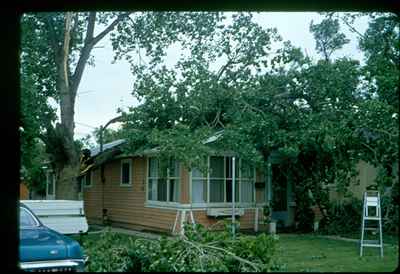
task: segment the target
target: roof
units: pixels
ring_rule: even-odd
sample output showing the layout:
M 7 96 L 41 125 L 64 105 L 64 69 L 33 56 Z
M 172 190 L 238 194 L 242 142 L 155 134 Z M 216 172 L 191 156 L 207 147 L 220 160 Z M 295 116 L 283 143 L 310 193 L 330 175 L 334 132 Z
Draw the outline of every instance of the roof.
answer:
M 207 139 L 204 142 L 203 140 L 203 144 L 206 144 L 211 143 L 216 141 L 222 137 L 224 131 L 222 130 L 219 131 L 215 133 L 215 134 L 211 136 Z
M 118 139 L 118 140 L 108 143 L 104 144 L 103 147 L 103 153 L 106 150 L 113 148 L 122 144 L 126 142 L 126 140 L 124 139 Z M 100 147 L 97 147 L 90 150 L 90 157 L 93 157 L 98 155 L 99 153 L 100 155 Z

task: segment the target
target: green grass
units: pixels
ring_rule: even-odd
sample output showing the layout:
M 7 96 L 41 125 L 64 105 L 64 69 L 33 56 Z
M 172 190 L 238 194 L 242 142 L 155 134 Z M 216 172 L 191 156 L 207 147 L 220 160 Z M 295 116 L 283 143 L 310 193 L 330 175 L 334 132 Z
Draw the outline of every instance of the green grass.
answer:
M 399 253 L 398 242 L 398 238 L 386 236 L 385 243 L 389 243 L 389 238 L 396 245 L 385 245 L 384 250 L 384 259 L 380 258 L 378 248 L 364 248 L 364 257 L 359 257 L 359 244 L 355 242 L 351 242 L 322 238 L 312 234 L 279 234 L 279 239 L 277 255 L 279 261 L 285 265 L 282 271 L 295 272 L 390 272 L 394 271 L 398 266 L 399 261 L 398 258 Z M 90 245 L 100 239 L 100 233 L 83 235 L 82 240 Z M 135 239 L 135 237 L 119 234 L 118 241 L 112 244 L 118 246 L 126 244 L 130 239 Z M 72 238 L 78 239 L 79 235 Z
M 386 233 L 384 231 L 383 236 L 383 242 L 384 244 L 399 245 L 399 239 L 398 235 Z M 339 236 L 347 238 L 355 239 L 359 240 L 361 237 L 361 233 L 359 232 L 356 232 L 352 233 L 342 234 Z M 371 239 L 375 238 L 376 240 L 378 237 L 378 235 L 374 236 L 369 236 L 372 234 L 370 234 L 371 232 L 365 235 L 366 239 L 372 238 Z
M 279 246 L 278 255 L 282 263 L 286 264 L 287 268 L 285 271 L 294 272 L 382 272 L 393 271 L 398 268 L 398 258 L 399 250 L 398 245 L 384 247 L 384 257 L 380 259 L 379 252 L 379 248 L 374 248 L 368 247 L 364 249 L 364 257 L 359 257 L 359 243 L 319 238 L 313 235 L 279 234 Z

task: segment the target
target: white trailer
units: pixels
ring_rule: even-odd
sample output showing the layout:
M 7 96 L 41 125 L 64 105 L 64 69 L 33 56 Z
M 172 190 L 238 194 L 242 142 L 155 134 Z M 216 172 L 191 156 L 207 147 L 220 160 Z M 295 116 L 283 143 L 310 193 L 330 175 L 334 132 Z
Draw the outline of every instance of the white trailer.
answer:
M 20 202 L 24 203 L 27 206 L 33 211 L 44 225 L 60 233 L 65 234 L 73 234 L 86 233 L 88 230 L 88 226 L 84 211 L 83 201 L 65 200 L 21 200 Z

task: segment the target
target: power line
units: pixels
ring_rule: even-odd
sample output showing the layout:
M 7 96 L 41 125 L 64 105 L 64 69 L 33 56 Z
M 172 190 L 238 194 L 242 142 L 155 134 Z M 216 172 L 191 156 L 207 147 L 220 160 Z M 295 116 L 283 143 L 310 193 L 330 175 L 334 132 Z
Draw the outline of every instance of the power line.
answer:
M 88 127 L 95 129 L 97 129 L 97 127 L 93 127 L 93 126 L 78 122 L 74 122 L 77 124 Z
M 95 92 L 98 92 L 94 90 L 89 90 L 87 91 L 79 92 L 78 91 L 77 96 L 84 94 Z

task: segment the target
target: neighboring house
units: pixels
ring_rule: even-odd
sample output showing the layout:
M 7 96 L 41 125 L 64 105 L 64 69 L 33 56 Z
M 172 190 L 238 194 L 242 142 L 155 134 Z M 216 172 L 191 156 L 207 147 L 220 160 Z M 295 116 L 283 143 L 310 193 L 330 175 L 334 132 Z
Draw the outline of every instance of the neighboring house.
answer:
M 20 184 L 19 199 L 21 200 L 25 200 L 29 199 L 29 190 L 25 183 L 21 180 Z
M 377 169 L 370 164 L 364 161 L 360 161 L 356 166 L 357 172 L 358 170 L 358 175 L 354 178 L 353 178 L 351 183 L 348 188 L 348 191 L 353 194 L 353 197 L 357 198 L 362 200 L 365 191 L 367 187 L 375 184 L 374 181 L 377 175 Z M 335 190 L 333 185 L 329 193 L 329 197 L 331 201 L 339 201 L 344 199 L 344 194 L 338 192 Z

